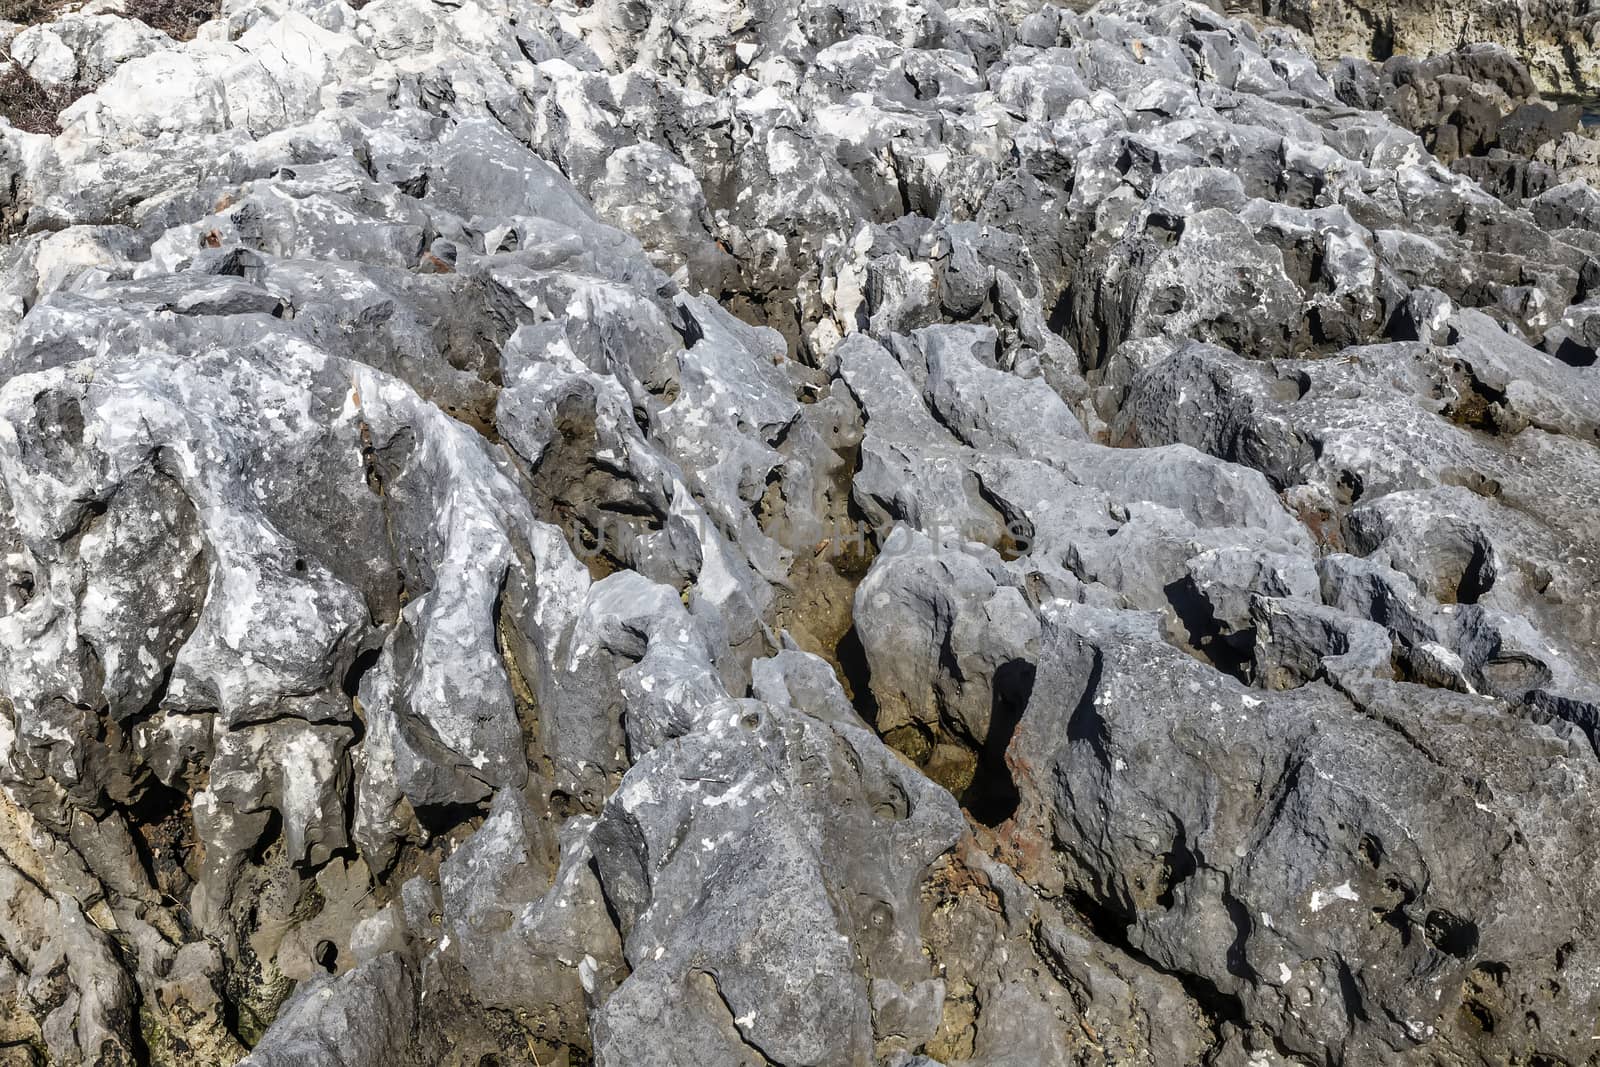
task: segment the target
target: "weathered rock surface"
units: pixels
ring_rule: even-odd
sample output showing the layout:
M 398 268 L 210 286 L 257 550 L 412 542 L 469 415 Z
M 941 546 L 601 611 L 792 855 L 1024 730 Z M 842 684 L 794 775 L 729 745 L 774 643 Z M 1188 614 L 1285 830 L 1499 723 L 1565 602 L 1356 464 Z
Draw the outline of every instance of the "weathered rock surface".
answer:
M 1463 4 L 1442 0 L 1358 0 L 1331 4 L 1308 0 L 1261 0 L 1258 10 L 1306 32 L 1319 54 L 1334 60 L 1347 55 L 1368 55 L 1381 60 L 1397 54 L 1424 55 L 1448 52 L 1466 43 L 1486 43 L 1513 49 L 1523 58 L 1529 73 L 1543 89 L 1561 92 L 1593 92 L 1600 84 L 1600 62 L 1593 51 L 1600 38 L 1600 13 L 1586 0 L 1471 0 Z
M 1265 29 L 1183 2 L 1108 0 L 1087 12 L 1044 5 L 877 2 L 507 4 L 503 0 L 230 3 L 183 44 L 112 13 L 69 13 L 11 37 L 10 55 L 42 84 L 85 90 L 52 138 L 0 126 L 0 1064 L 1567 1065 L 1600 1063 L 1600 150 L 1539 88 L 1590 85 L 1588 15 L 1532 8 L 1472 25 L 1451 10 L 1304 7 L 1279 12 L 1331 56 L 1402 41 L 1446 42 L 1439 57 L 1323 66 L 1285 29 Z

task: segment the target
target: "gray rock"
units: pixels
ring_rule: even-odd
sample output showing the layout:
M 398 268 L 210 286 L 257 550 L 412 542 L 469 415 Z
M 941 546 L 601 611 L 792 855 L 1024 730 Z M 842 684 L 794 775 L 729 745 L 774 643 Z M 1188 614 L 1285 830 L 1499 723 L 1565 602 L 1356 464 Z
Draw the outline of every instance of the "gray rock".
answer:
M 1267 5 L 1311 35 L 1167 0 L 953 8 L 863 0 L 580 5 L 231 0 L 188 42 L 90 6 L 0 36 L 48 90 L 77 93 L 53 138 L 0 127 L 0 891 L 0 1061 L 77 1063 L 630 1064 L 1169 1065 L 1575 1063 L 1591 1057 L 1595 853 L 1583 807 L 1600 741 L 1600 550 L 1590 520 L 1600 481 L 1598 142 L 1536 88 L 1591 86 L 1592 17 L 1555 5 Z M 1407 52 L 1319 68 L 1316 54 Z
M 933 977 L 919 948 L 917 887 L 928 864 L 955 843 L 961 819 L 950 795 L 893 759 L 869 733 L 852 726 L 831 726 L 773 705 L 743 701 L 723 703 L 704 728 L 639 760 L 609 803 L 593 836 L 599 880 L 619 924 L 632 972 L 597 1014 L 596 1053 L 600 1063 L 702 1056 L 713 1062 L 746 1062 L 753 1054 L 781 1061 L 871 1063 L 874 1013 L 886 1016 L 879 1029 L 901 1025 L 901 998 L 869 997 L 849 949 L 853 945 L 872 975 L 906 989 Z M 785 959 L 795 945 L 804 945 L 811 969 L 805 981 L 793 981 Z M 839 846 L 865 832 L 883 841 L 883 851 L 872 858 Z
M 1315 683 L 1281 695 L 1257 694 L 1156 643 L 1133 641 L 1113 621 L 1083 608 L 1048 611 L 1035 696 L 1019 728 L 1014 751 L 1038 751 L 1020 782 L 1023 809 L 1055 829 L 1064 880 L 1128 926 L 1134 945 L 1171 968 L 1194 973 L 1224 996 L 1237 998 L 1243 1018 L 1266 1018 L 1288 1049 L 1310 1056 L 1332 1046 L 1377 1059 L 1398 1058 L 1420 1045 L 1472 1047 L 1485 1040 L 1472 1012 L 1439 1007 L 1447 995 L 1455 1005 L 1478 1003 L 1473 969 L 1486 959 L 1505 964 L 1502 979 L 1558 948 L 1554 941 L 1536 942 L 1503 905 L 1506 883 L 1581 912 L 1592 905 L 1565 884 L 1531 875 L 1531 856 L 1482 864 L 1489 842 L 1514 837 L 1518 808 L 1497 806 L 1498 791 L 1555 756 L 1564 775 L 1585 775 L 1590 764 L 1570 756 L 1572 743 L 1482 701 L 1372 678 L 1339 693 Z M 1186 738 L 1197 763 L 1187 772 L 1172 767 L 1170 740 Z M 1413 966 L 1380 972 L 1364 964 L 1375 955 L 1417 958 Z M 1539 1012 L 1586 1011 L 1560 994 Z M 1511 979 L 1513 1001 L 1541 995 Z M 1152 744 L 1166 748 L 1166 760 L 1142 758 Z M 1304 952 L 1304 938 L 1313 938 L 1329 956 Z M 1462 835 L 1472 835 L 1482 846 L 1457 852 Z M 1370 775 L 1388 782 L 1376 804 Z M 1378 740 L 1397 732 L 1408 740 L 1398 747 Z M 1381 1013 L 1350 1008 L 1385 1004 Z

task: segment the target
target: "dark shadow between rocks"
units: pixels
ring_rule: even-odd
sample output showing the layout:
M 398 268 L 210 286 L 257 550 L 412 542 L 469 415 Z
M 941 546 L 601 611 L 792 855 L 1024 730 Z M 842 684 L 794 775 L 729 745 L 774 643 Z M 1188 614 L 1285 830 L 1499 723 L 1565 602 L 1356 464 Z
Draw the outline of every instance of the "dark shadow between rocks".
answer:
M 865 651 L 856 627 L 853 623 L 837 644 L 835 657 L 842 673 L 845 687 L 855 709 L 865 722 L 876 727 L 878 710 L 870 685 L 870 670 Z
M 1225 633 L 1210 602 L 1201 592 L 1191 577 L 1185 577 L 1167 585 L 1164 590 L 1169 604 L 1184 628 L 1186 641 L 1190 651 L 1217 669 L 1249 685 L 1250 679 L 1249 670 L 1254 648 L 1255 632 L 1253 627 L 1234 633 Z
M 1036 671 L 1036 665 L 1023 660 L 1015 660 L 1001 666 L 995 673 L 989 730 L 978 756 L 978 764 L 971 783 L 959 799 L 971 816 L 986 827 L 997 827 L 1012 817 L 1020 801 L 1020 795 L 1006 760 L 1006 754 L 1032 693 Z

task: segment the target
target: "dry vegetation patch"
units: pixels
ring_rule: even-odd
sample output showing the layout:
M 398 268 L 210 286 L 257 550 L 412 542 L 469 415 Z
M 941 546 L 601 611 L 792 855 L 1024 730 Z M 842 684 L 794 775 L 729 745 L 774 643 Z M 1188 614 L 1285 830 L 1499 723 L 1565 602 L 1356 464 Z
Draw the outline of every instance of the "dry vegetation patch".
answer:
M 220 15 L 220 0 L 125 0 L 124 9 L 127 16 L 143 22 L 177 40 L 191 40 L 201 25 Z
M 58 119 L 61 112 L 83 93 L 80 89 L 50 90 L 39 83 L 18 64 L 10 60 L 0 59 L 0 115 L 21 131 L 55 135 L 60 132 Z

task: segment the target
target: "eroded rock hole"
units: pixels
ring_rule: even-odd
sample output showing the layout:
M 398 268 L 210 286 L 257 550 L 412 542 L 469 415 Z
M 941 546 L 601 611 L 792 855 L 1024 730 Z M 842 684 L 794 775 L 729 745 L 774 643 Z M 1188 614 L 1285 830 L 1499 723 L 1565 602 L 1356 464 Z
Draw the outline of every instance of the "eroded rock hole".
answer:
M 326 972 L 333 973 L 337 970 L 339 954 L 336 946 L 330 940 L 321 940 L 316 944 L 313 954 L 313 958 L 316 965 Z

